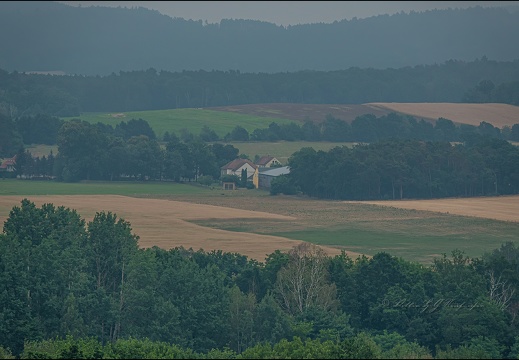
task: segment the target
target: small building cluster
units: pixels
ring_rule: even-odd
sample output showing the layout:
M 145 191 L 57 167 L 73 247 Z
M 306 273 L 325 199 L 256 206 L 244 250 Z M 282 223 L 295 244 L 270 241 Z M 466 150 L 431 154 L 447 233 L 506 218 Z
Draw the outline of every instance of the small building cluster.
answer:
M 239 158 L 232 161 L 221 167 L 221 176 L 230 175 L 242 176 L 242 171 L 245 170 L 247 175 L 247 181 L 251 181 L 255 188 L 264 189 L 269 189 L 271 184 L 272 179 L 278 176 L 287 174 L 290 172 L 288 166 L 282 166 L 281 162 L 273 156 L 268 155 L 260 158 L 254 163 L 247 159 L 243 159 Z M 223 182 L 223 189 L 234 189 L 234 186 L 227 182 Z
M 15 171 L 16 170 L 15 165 L 16 167 L 16 156 L 12 158 L 3 159 L 5 160 L 1 161 L 0 160 L 1 165 L 0 166 L 0 173 L 5 173 L 3 172 L 10 173 L 11 173 Z

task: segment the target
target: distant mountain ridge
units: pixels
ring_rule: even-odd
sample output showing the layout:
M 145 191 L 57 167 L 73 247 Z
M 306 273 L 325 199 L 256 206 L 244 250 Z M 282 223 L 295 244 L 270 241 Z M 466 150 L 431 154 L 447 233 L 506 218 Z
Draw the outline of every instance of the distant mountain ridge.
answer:
M 154 69 L 170 71 L 218 70 L 223 71 L 236 70 L 241 72 L 264 73 L 290 72 L 307 70 L 328 71 L 347 69 L 352 67 L 381 69 L 441 63 L 450 60 L 472 61 L 483 56 L 495 61 L 508 61 L 519 59 L 519 48 L 516 44 L 519 31 L 519 13 L 501 8 L 480 8 L 437 10 L 415 13 L 376 16 L 364 19 L 343 20 L 329 24 L 310 24 L 285 27 L 266 22 L 250 20 L 223 20 L 218 24 L 207 24 L 197 21 L 173 18 L 145 8 L 74 7 L 50 1 L 1 1 L 0 6 L 0 40 L 2 47 L 0 54 L 0 68 L 9 71 L 61 71 L 68 74 L 93 75 L 107 75 L 114 72 Z

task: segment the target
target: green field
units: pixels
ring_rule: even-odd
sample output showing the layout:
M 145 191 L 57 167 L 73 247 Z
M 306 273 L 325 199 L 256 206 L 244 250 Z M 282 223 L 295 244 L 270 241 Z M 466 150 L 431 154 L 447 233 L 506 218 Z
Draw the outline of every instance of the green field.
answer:
M 161 139 L 165 132 L 174 133 L 178 136 L 181 130 L 185 129 L 194 134 L 198 135 L 205 124 L 217 133 L 221 138 L 229 133 L 238 125 L 244 128 L 250 133 L 256 129 L 268 128 L 270 123 L 275 122 L 280 125 L 283 124 L 288 124 L 295 121 L 278 118 L 272 118 L 262 117 L 211 110 L 195 109 L 188 109 L 153 110 L 147 111 L 125 112 L 123 117 L 114 117 L 119 113 L 84 113 L 77 117 L 67 117 L 62 120 L 67 120 L 78 118 L 93 124 L 99 122 L 111 125 L 114 127 L 122 121 L 126 122 L 132 119 L 142 119 L 147 121 L 159 139 Z
M 362 229 L 348 228 L 332 231 L 314 230 L 274 233 L 272 235 L 311 242 L 316 244 L 332 246 L 341 246 L 350 250 L 370 255 L 374 255 L 379 252 L 384 251 L 405 259 L 422 263 L 430 263 L 434 258 L 439 256 L 443 253 L 450 255 L 451 251 L 455 249 L 462 250 L 468 257 L 479 257 L 483 254 L 498 248 L 506 241 L 516 241 L 519 245 L 518 226 L 508 226 L 504 225 L 498 234 L 487 232 L 477 232 L 467 231 L 462 234 L 439 235 L 429 232 L 423 233 L 418 226 L 411 232 L 405 232 L 395 233 L 378 229 Z
M 223 221 L 196 221 L 197 224 L 231 231 L 250 232 L 277 236 L 329 246 L 334 246 L 369 255 L 384 251 L 407 260 L 415 261 L 426 264 L 443 253 L 450 254 L 453 249 L 463 250 L 468 257 L 479 257 L 483 254 L 498 248 L 506 241 L 511 241 L 519 243 L 519 224 L 509 223 L 483 219 L 475 219 L 459 216 L 451 216 L 450 219 L 442 218 L 443 224 L 449 227 L 456 225 L 458 231 L 453 233 L 438 233 L 430 228 L 422 228 L 421 222 L 409 223 L 405 226 L 394 221 L 376 221 L 370 222 L 355 220 L 344 221 L 332 228 L 328 228 L 310 220 L 305 224 L 298 224 L 299 230 L 285 231 L 286 225 L 278 221 L 263 222 L 255 221 L 241 222 Z M 424 222 L 432 223 L 437 222 L 438 218 L 432 216 Z M 369 220 L 370 213 L 358 207 L 357 211 L 362 211 Z M 392 210 L 394 216 L 399 210 Z
M 208 188 L 195 185 L 183 184 L 168 182 L 108 182 L 84 181 L 76 183 L 69 183 L 50 181 L 16 180 L 18 179 L 2 179 L 0 182 L 0 196 L 3 195 L 114 195 L 137 196 L 178 195 L 202 194 L 212 191 Z
M 511 222 L 423 211 L 392 208 L 366 204 L 355 204 L 333 201 L 284 196 L 270 196 L 255 191 L 250 193 L 244 192 L 235 192 L 224 197 L 218 197 L 213 194 L 174 197 L 181 200 L 215 205 L 271 212 L 284 215 L 294 216 L 298 219 L 288 223 L 283 221 L 239 219 L 231 220 L 210 220 L 196 221 L 197 224 L 226 230 L 272 235 L 324 245 L 341 247 L 351 251 L 372 255 L 384 251 L 402 258 L 427 264 L 444 253 L 449 254 L 456 249 L 464 251 L 467 256 L 478 257 L 499 247 L 507 241 L 519 242 L 519 222 Z

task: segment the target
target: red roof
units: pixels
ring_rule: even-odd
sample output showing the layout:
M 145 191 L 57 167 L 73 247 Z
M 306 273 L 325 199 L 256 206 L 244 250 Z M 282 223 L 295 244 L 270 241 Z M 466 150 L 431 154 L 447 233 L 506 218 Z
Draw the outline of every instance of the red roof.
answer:
M 232 161 L 221 167 L 222 170 L 231 170 L 235 171 L 237 170 L 245 164 L 249 164 L 254 170 L 257 166 L 249 160 L 247 159 L 243 159 L 239 158 Z
M 9 165 L 14 166 L 16 162 L 15 163 L 15 158 L 7 158 L 9 159 L 5 159 L 0 166 L 0 168 L 4 168 L 4 169 L 8 167 Z
M 275 157 L 268 155 L 267 156 L 263 156 L 258 160 L 256 164 L 262 166 L 266 165 Z

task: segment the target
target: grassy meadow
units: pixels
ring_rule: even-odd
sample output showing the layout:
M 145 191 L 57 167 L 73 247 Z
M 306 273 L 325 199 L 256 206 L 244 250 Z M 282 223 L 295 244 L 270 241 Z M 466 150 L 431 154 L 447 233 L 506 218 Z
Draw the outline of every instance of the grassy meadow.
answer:
M 112 195 L 135 196 L 180 195 L 202 194 L 211 191 L 210 188 L 192 185 L 182 184 L 171 182 L 144 182 L 116 181 L 112 182 L 98 181 L 83 181 L 75 183 L 70 183 L 50 181 L 22 180 L 12 179 L 0 179 L 0 196 L 7 195 Z
M 291 239 L 311 242 L 316 244 L 337 247 L 355 252 L 371 255 L 384 251 L 408 260 L 429 264 L 435 258 L 444 253 L 448 255 L 455 249 L 463 250 L 467 256 L 478 257 L 499 247 L 507 241 L 519 242 L 519 222 L 512 222 L 426 211 L 392 208 L 368 204 L 312 199 L 301 197 L 279 196 L 270 196 L 264 192 L 255 190 L 247 192 L 235 192 L 224 197 L 214 195 L 174 196 L 178 200 L 268 212 L 296 217 L 297 220 L 288 223 L 279 221 L 234 219 L 235 220 L 197 220 L 196 224 L 227 230 L 278 236 Z
M 121 113 L 125 116 L 117 116 L 119 113 L 84 113 L 77 117 L 67 117 L 62 120 L 67 120 L 78 118 L 93 124 L 99 122 L 111 125 L 114 127 L 122 121 L 126 122 L 132 119 L 142 119 L 147 121 L 159 139 L 163 136 L 165 132 L 174 133 L 178 136 L 181 130 L 186 129 L 197 136 L 205 125 L 216 132 L 218 136 L 223 137 L 234 129 L 238 125 L 246 129 L 249 133 L 258 128 L 262 129 L 268 127 L 270 123 L 275 122 L 280 125 L 283 124 L 288 124 L 295 121 L 279 118 L 271 118 L 211 110 L 186 108 L 182 109 L 158 110 L 129 112 Z

